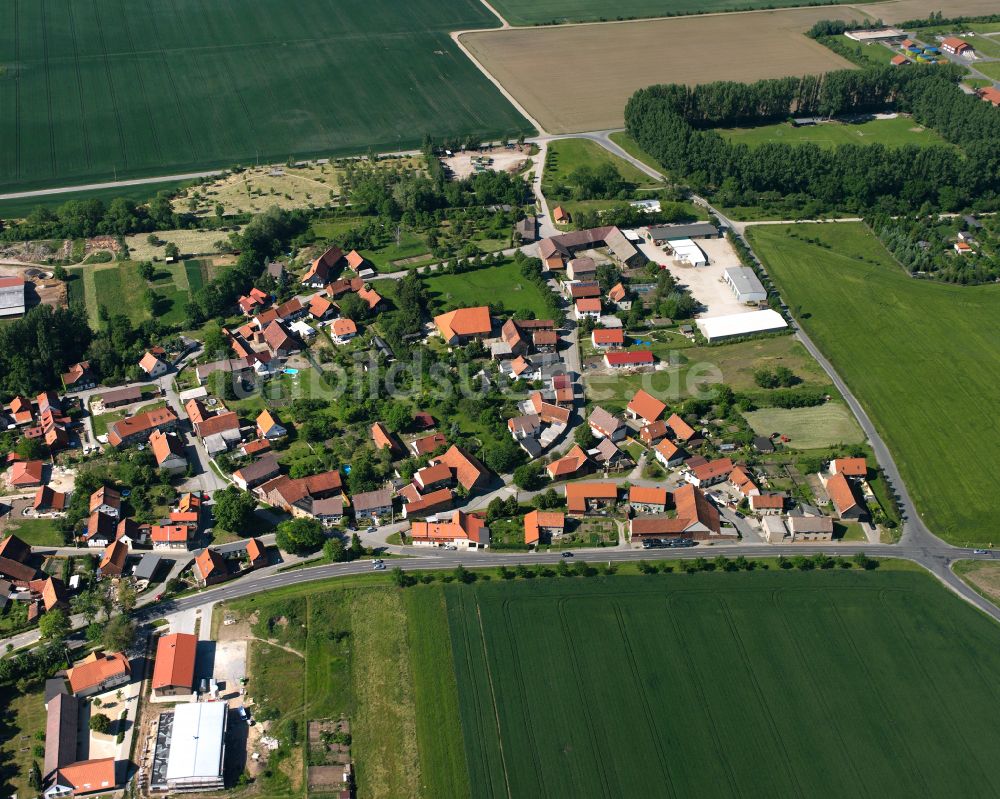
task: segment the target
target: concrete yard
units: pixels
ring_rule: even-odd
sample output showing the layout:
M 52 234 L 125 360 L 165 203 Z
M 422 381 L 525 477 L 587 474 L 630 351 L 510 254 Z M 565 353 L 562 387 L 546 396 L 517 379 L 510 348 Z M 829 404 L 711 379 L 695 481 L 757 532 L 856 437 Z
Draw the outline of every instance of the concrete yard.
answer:
M 690 294 L 708 309 L 700 316 L 716 316 L 747 312 L 755 309 L 739 302 L 729 286 L 722 278 L 725 268 L 741 265 L 735 252 L 726 239 L 699 239 L 695 242 L 708 257 L 708 265 L 696 267 L 678 263 L 660 247 L 645 240 L 639 247 L 649 259 L 666 267 L 681 285 L 689 289 Z

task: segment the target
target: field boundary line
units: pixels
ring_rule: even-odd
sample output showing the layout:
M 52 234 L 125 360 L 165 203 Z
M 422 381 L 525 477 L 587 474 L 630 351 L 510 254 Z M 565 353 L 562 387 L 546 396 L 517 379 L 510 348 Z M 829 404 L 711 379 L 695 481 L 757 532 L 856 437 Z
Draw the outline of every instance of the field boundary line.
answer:
M 942 697 L 938 687 L 940 681 L 929 674 L 923 661 L 915 655 L 912 642 L 900 623 L 896 608 L 885 600 L 889 597 L 889 591 L 884 595 L 880 594 L 880 603 L 904 641 L 910 657 L 924 677 L 925 685 L 930 686 L 931 691 L 936 699 L 940 712 L 939 716 L 944 716 L 951 730 L 950 736 L 961 741 L 967 757 L 969 753 L 974 752 L 975 748 L 969 745 L 964 733 L 964 727 L 956 722 L 950 711 L 951 707 Z M 997 795 L 997 787 L 991 778 L 992 770 L 984 767 L 977 759 L 977 763 L 987 782 L 994 786 L 994 795 Z M 990 687 L 990 694 L 994 693 Z
M 146 109 L 146 114 L 150 125 L 151 135 L 158 159 L 163 159 L 163 153 L 160 144 L 157 129 L 153 115 L 149 97 L 142 72 L 141 64 L 137 55 L 126 8 L 124 0 L 119 0 L 122 14 L 122 22 L 125 32 L 134 70 Z
M 783 607 L 779 599 L 784 590 L 780 588 L 776 588 L 771 591 L 771 601 L 782 626 L 792 644 L 801 673 L 808 674 L 807 663 L 799 640 L 792 628 L 786 615 L 782 612 Z M 836 737 L 844 764 L 848 762 L 863 796 L 871 796 L 867 783 L 858 771 L 855 759 L 850 757 L 843 735 L 835 725 L 837 732 Z M 811 680 L 803 680 L 821 709 L 825 718 L 833 720 L 834 726 L 839 715 L 830 712 L 830 703 L 826 700 L 820 687 Z
M 518 30 L 514 28 L 492 28 L 490 29 L 473 29 L 450 32 L 449 36 L 456 45 L 477 68 L 500 92 L 528 122 L 534 126 L 540 136 L 547 136 L 551 135 L 527 110 L 521 103 L 485 66 L 466 46 L 460 38 L 467 34 L 492 32 L 504 30 Z
M 614 612 L 622 640 L 624 650 L 633 679 L 633 683 L 639 690 L 642 697 L 643 712 L 666 780 L 670 795 L 676 798 L 677 794 L 672 781 L 661 737 L 650 710 L 650 704 L 646 688 L 640 676 L 631 642 L 626 630 L 620 604 L 617 602 L 613 602 Z
M 82 74 L 80 69 L 79 46 L 75 20 L 75 15 L 73 11 L 73 2 L 67 4 L 66 9 L 70 33 L 73 41 L 73 53 L 79 101 L 79 111 L 88 171 L 91 167 L 92 163 L 89 129 L 87 125 Z
M 475 600 L 475 613 L 480 632 L 480 637 L 484 659 L 484 665 L 490 690 L 490 695 L 496 723 L 498 745 L 504 781 L 508 799 L 512 799 L 512 796 L 502 738 L 502 734 L 495 688 L 486 643 L 486 638 L 481 615 L 479 601 Z
M 666 615 L 674 632 L 675 639 L 678 645 L 677 649 L 683 653 L 683 658 L 686 663 L 689 673 L 693 674 L 694 678 L 691 683 L 700 700 L 701 708 L 710 725 L 710 734 L 715 744 L 716 752 L 719 761 L 723 766 L 733 796 L 743 796 L 730 764 L 725 754 L 717 724 L 712 713 L 705 693 L 704 686 L 700 671 L 696 669 L 686 646 L 682 645 L 685 639 L 677 625 L 676 615 L 671 612 L 674 600 L 684 594 L 674 593 L 665 598 Z
M 48 35 L 48 28 L 46 20 L 46 5 L 45 0 L 39 0 L 39 11 L 41 22 L 42 54 L 44 66 L 46 93 L 46 101 L 48 120 L 48 129 L 50 168 L 53 174 L 58 174 L 55 145 L 55 129 L 52 108 L 51 72 L 49 60 Z
M 472 641 L 469 634 L 469 626 L 470 620 L 464 597 L 464 593 L 460 593 L 455 601 L 457 605 L 455 612 L 460 623 L 459 636 L 463 642 L 464 660 L 470 676 L 478 671 L 474 668 L 472 653 Z M 489 796 L 494 797 L 493 782 L 489 766 L 489 753 L 487 745 L 486 734 L 475 736 L 478 741 L 480 760 L 484 767 L 485 777 L 483 782 Z M 481 694 L 477 691 L 476 700 L 472 704 L 474 709 L 477 726 L 477 730 L 485 733 L 486 723 L 483 706 L 480 700 Z M 463 741 L 468 747 L 468 741 L 464 736 L 464 723 L 463 725 Z M 448 596 L 445 600 L 446 612 L 448 612 Z M 456 671 L 456 683 L 458 678 Z
M 858 650 L 851 632 L 837 605 L 831 604 L 835 619 L 855 658 L 859 664 L 869 684 L 873 683 L 872 675 L 867 663 Z M 909 771 L 917 775 L 922 786 L 924 795 L 930 795 L 931 793 L 925 777 L 907 744 L 906 737 L 896 733 L 895 738 L 899 747 L 905 753 L 909 766 Z M 890 729 L 898 729 L 897 721 L 887 706 L 881 693 L 877 691 L 874 694 Z
M 91 0 L 98 28 L 98 37 L 101 47 L 111 103 L 115 116 L 124 167 L 128 167 L 128 157 L 123 125 L 115 91 L 110 65 L 110 61 L 101 18 L 97 0 Z
M 581 683 L 581 669 L 573 636 L 571 635 L 565 613 L 565 607 L 568 597 L 562 597 L 557 601 L 556 606 L 560 627 L 566 642 L 566 648 L 569 653 L 573 666 L 573 679 L 584 715 L 587 721 L 587 731 L 593 750 L 593 758 L 596 763 L 604 788 L 605 796 L 612 796 L 608 773 L 605 767 L 605 762 L 611 762 L 609 758 L 598 757 L 601 749 L 596 736 L 596 727 L 591 711 L 591 705 L 586 696 Z
M 815 10 L 819 8 L 828 6 L 833 9 L 849 9 L 857 12 L 868 20 L 873 20 L 872 16 L 862 8 L 862 4 L 833 2 L 820 5 L 807 5 L 802 2 L 785 6 L 740 9 L 727 11 L 723 10 L 701 13 L 689 13 L 661 16 L 642 16 L 620 19 L 588 20 L 550 24 L 509 25 L 505 28 L 469 29 L 460 33 L 485 33 L 503 30 L 515 31 L 548 30 L 588 26 L 607 25 L 616 25 L 632 23 L 646 23 L 670 20 L 696 19 L 724 16 L 729 17 L 738 15 Z M 901 0 L 886 0 L 885 5 Z

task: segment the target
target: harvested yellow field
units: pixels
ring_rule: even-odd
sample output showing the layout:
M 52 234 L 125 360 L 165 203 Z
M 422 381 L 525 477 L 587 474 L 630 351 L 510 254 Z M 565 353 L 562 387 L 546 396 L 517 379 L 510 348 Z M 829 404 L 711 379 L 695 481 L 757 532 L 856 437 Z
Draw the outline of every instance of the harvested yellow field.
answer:
M 165 247 L 167 243 L 173 243 L 177 245 L 183 257 L 221 253 L 221 248 L 216 244 L 226 240 L 231 232 L 237 232 L 241 229 L 238 225 L 221 230 L 183 230 L 160 231 L 154 234 L 160 243 L 154 245 L 149 243 L 147 233 L 126 236 L 126 243 L 130 252 L 130 258 L 136 261 L 165 259 Z
M 896 23 L 908 20 L 926 18 L 932 11 L 942 11 L 946 17 L 969 16 L 981 16 L 997 13 L 998 7 L 996 0 L 950 0 L 946 3 L 942 3 L 938 0 L 893 0 L 889 2 L 859 5 L 855 7 L 875 19 L 881 19 L 887 23 Z
M 704 83 L 719 80 L 751 81 L 766 78 L 817 73 L 853 66 L 847 61 L 802 33 L 820 19 L 851 19 L 861 16 L 855 7 L 822 7 L 576 25 L 495 30 L 462 34 L 458 39 L 548 133 L 569 133 L 622 127 L 625 103 L 635 90 L 655 83 Z

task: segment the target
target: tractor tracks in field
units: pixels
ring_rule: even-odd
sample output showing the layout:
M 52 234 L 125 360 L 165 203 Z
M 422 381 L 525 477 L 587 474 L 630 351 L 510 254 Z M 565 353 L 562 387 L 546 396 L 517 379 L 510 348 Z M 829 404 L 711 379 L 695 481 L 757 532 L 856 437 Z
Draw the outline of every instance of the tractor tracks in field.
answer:
M 649 698 L 638 668 L 636 657 L 626 627 L 620 604 L 616 601 L 613 605 L 614 612 L 633 683 L 639 691 L 641 695 L 642 710 L 657 756 L 670 796 L 676 797 L 677 793 L 671 781 L 666 749 L 662 740 L 651 711 Z
M 111 103 L 115 116 L 117 129 L 124 167 L 128 167 L 128 156 L 127 147 L 123 124 L 115 90 L 103 24 L 98 6 L 97 0 L 91 0 L 97 25 L 98 37 L 101 47 Z
M 91 146 L 84 101 L 84 88 L 80 64 L 78 39 L 75 16 L 72 2 L 66 5 L 67 18 L 73 45 L 73 55 L 79 101 L 79 113 L 80 125 L 84 146 L 87 168 L 91 169 L 92 163 Z

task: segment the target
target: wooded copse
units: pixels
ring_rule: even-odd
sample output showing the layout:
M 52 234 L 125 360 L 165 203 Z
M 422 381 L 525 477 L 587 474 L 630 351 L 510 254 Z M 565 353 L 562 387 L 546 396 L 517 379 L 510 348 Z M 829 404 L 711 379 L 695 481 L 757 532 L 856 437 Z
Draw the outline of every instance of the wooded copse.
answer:
M 831 72 L 824 75 L 764 80 L 749 84 L 719 82 L 693 87 L 677 84 L 651 86 L 634 93 L 625 109 L 626 128 L 639 145 L 677 177 L 686 179 L 701 191 L 720 194 L 724 203 L 751 204 L 766 194 L 858 212 L 876 210 L 894 213 L 921 208 L 953 211 L 971 206 L 983 210 L 997 207 L 1000 190 L 1000 112 L 956 86 L 963 70 L 951 65 L 915 65 L 906 69 L 886 67 Z M 769 143 L 754 147 L 729 142 L 711 128 L 770 124 L 791 117 L 832 117 L 880 111 L 906 112 L 956 146 L 888 147 L 877 143 L 825 149 L 814 144 Z

